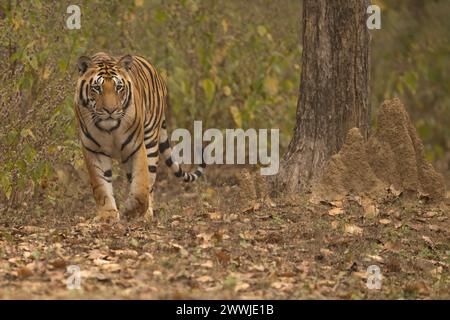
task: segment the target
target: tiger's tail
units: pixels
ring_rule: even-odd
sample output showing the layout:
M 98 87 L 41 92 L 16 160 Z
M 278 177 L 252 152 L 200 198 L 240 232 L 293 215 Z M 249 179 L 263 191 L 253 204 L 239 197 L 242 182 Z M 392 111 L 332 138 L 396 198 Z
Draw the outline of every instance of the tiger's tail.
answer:
M 203 149 L 202 152 L 202 163 L 194 170 L 190 172 L 187 172 L 182 169 L 179 163 L 178 163 L 172 159 L 172 149 L 169 142 L 168 135 L 166 127 L 165 120 L 163 120 L 161 129 L 160 134 L 159 147 L 159 151 L 163 158 L 165 163 L 172 171 L 176 177 L 181 178 L 186 182 L 193 182 L 203 175 L 204 169 L 207 166 L 203 158 Z

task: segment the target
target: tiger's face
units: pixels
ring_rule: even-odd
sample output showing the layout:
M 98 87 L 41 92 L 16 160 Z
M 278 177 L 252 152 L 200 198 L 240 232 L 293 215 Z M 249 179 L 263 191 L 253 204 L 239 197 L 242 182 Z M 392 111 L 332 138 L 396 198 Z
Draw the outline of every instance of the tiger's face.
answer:
M 97 64 L 88 57 L 80 57 L 78 65 L 81 76 L 79 80 L 79 101 L 84 107 L 88 108 L 93 122 L 100 129 L 106 131 L 111 131 L 117 128 L 122 120 L 131 101 L 131 83 L 127 71 L 127 66 L 122 59 L 117 62 L 113 61 L 109 63 L 101 63 Z

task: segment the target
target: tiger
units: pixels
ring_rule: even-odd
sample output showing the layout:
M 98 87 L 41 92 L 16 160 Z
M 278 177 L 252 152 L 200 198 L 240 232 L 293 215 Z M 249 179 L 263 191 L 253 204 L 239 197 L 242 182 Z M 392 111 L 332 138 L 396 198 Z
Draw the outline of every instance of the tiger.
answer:
M 77 61 L 79 75 L 76 83 L 75 104 L 75 112 L 77 121 L 78 135 L 96 206 L 96 220 L 117 221 L 123 217 L 130 219 L 143 216 L 150 221 L 153 217 L 153 195 L 159 156 L 161 155 L 165 163 L 177 177 L 187 182 L 194 182 L 201 176 L 206 165 L 203 161 L 194 172 L 185 172 L 178 163 L 172 159 L 172 150 L 170 145 L 166 126 L 165 111 L 168 107 L 168 90 L 163 79 L 152 64 L 142 56 L 129 54 L 119 57 L 115 57 L 100 51 L 92 56 L 80 56 Z M 119 161 L 125 169 L 129 187 L 129 191 L 123 209 L 119 212 L 113 193 L 112 180 L 112 159 Z

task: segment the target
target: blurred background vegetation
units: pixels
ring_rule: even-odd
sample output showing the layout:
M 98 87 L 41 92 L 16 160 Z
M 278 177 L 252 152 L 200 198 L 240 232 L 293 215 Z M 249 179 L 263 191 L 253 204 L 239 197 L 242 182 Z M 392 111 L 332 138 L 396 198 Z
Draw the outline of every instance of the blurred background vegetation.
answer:
M 38 213 L 49 205 L 56 205 L 61 194 L 61 180 L 71 180 L 60 174 L 62 168 L 81 169 L 83 165 L 77 140 L 73 106 L 74 85 L 77 75 L 75 63 L 79 55 L 105 51 L 117 55 L 135 53 L 148 57 L 167 80 L 170 93 L 171 107 L 169 118 L 170 128 L 183 127 L 192 129 L 193 120 L 204 120 L 204 127 L 231 128 L 280 128 L 282 153 L 288 145 L 294 124 L 301 65 L 301 1 L 289 0 L 214 1 L 186 0 L 143 0 L 77 1 L 82 13 L 80 30 L 69 30 L 65 27 L 66 9 L 73 1 L 40 0 L 24 1 L 3 0 L 0 5 L 0 111 L 0 202 L 4 208 L 31 207 Z M 382 8 L 382 29 L 373 31 L 372 53 L 371 101 L 374 114 L 382 100 L 398 96 L 406 106 L 425 144 L 428 158 L 444 173 L 448 174 L 450 163 L 450 87 L 449 60 L 450 0 L 380 0 L 374 2 Z

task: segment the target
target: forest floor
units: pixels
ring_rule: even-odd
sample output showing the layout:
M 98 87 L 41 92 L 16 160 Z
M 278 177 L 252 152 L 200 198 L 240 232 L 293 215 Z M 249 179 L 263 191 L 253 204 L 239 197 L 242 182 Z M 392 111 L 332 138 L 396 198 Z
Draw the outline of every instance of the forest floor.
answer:
M 367 207 L 358 197 L 350 197 L 342 202 L 310 204 L 304 195 L 293 201 L 279 198 L 268 201 L 248 200 L 237 177 L 238 171 L 232 169 L 227 176 L 212 168 L 207 174 L 207 178 L 189 185 L 163 174 L 157 184 L 155 219 L 150 225 L 139 221 L 105 224 L 93 222 L 94 208 L 90 191 L 85 186 L 83 198 L 77 194 L 72 204 L 61 211 L 42 208 L 39 214 L 31 212 L 10 212 L 0 217 L 0 299 L 9 299 L 220 299 L 450 299 L 450 285 L 449 270 L 450 256 L 449 199 L 444 204 L 436 205 L 417 202 L 413 205 L 404 203 L 401 198 L 381 199 Z M 380 289 L 368 289 L 367 284 L 367 268 L 371 265 L 378 265 L 382 276 Z M 71 264 L 80 267 L 80 289 L 68 289 L 66 283 L 71 274 L 66 270 Z

